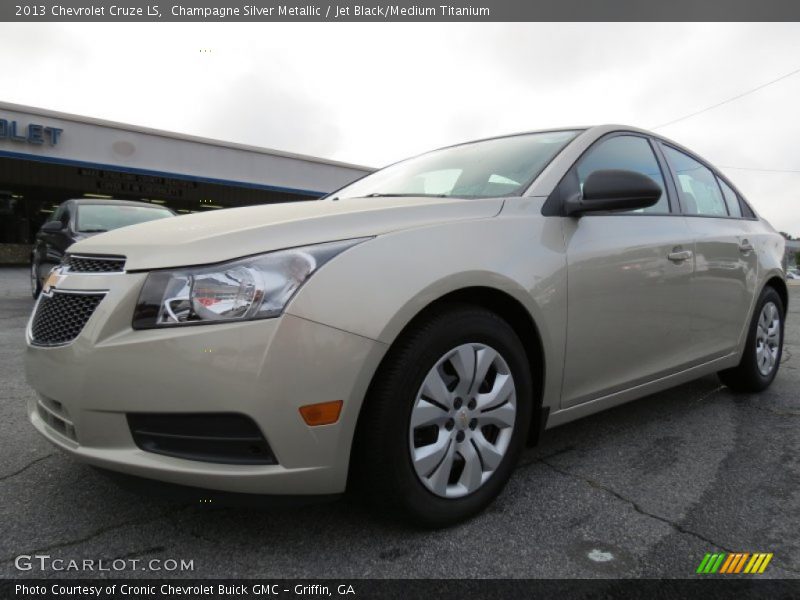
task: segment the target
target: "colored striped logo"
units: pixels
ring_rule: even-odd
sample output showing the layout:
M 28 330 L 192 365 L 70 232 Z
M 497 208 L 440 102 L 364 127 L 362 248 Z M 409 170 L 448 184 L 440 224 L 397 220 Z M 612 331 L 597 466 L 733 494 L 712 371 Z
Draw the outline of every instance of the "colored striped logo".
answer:
M 696 573 L 701 574 L 737 574 L 741 573 L 748 574 L 760 574 L 764 572 L 773 557 L 773 553 L 707 553 L 704 557 L 697 569 Z

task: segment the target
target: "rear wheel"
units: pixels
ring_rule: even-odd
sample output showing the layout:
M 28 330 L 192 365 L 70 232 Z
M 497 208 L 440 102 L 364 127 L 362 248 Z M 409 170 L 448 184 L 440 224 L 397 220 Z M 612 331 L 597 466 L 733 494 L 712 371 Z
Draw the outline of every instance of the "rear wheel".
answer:
M 744 353 L 738 366 L 718 373 L 721 381 L 734 391 L 747 392 L 758 392 L 764 390 L 772 383 L 779 369 L 782 352 L 785 307 L 779 294 L 771 287 L 766 287 L 759 298 L 749 330 Z
M 355 475 L 361 488 L 382 510 L 387 508 L 418 523 L 429 526 L 446 526 L 473 515 L 490 503 L 506 484 L 524 444 L 531 419 L 532 384 L 524 348 L 512 328 L 496 314 L 480 308 L 460 306 L 430 316 L 396 343 L 376 375 L 360 421 L 355 451 Z
M 37 300 L 42 288 L 41 280 L 39 274 L 40 268 L 34 256 L 31 257 L 30 272 L 30 282 L 32 297 Z

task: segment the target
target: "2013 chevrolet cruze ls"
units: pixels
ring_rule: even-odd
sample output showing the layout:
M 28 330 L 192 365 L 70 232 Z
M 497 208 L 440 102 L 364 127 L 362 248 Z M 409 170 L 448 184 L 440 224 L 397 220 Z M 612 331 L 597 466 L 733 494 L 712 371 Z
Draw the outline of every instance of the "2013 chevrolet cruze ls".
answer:
M 784 239 L 757 215 L 725 176 L 683 147 L 645 131 L 617 125 L 519 134 L 452 146 L 392 165 L 317 201 L 241 208 L 135 225 L 78 242 L 69 251 L 82 260 L 68 261 L 49 276 L 27 330 L 27 377 L 38 393 L 29 406 L 30 421 L 46 438 L 76 458 L 104 468 L 205 489 L 279 495 L 340 493 L 351 482 L 384 506 L 430 526 L 453 523 L 483 509 L 503 488 L 523 447 L 544 430 L 715 371 L 731 389 L 758 392 L 771 384 L 779 367 L 788 294 L 781 265 Z

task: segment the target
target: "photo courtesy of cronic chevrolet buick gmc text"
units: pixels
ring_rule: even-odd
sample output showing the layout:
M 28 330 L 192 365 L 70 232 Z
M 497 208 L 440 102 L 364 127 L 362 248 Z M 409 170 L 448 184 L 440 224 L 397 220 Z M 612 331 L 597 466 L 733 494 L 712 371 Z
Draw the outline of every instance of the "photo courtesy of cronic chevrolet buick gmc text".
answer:
M 732 390 L 757 392 L 769 387 L 779 368 L 788 294 L 781 262 L 785 239 L 757 215 L 725 175 L 683 147 L 646 131 L 617 125 L 518 134 L 458 145 L 427 153 L 372 174 L 320 200 L 233 209 L 135 225 L 80 241 L 47 280 L 27 328 L 26 377 L 39 394 L 29 405 L 30 420 L 42 435 L 75 458 L 110 470 L 204 489 L 272 495 L 330 495 L 353 488 L 383 508 L 431 527 L 452 524 L 481 510 L 503 489 L 524 446 L 535 442 L 541 431 L 716 371 Z

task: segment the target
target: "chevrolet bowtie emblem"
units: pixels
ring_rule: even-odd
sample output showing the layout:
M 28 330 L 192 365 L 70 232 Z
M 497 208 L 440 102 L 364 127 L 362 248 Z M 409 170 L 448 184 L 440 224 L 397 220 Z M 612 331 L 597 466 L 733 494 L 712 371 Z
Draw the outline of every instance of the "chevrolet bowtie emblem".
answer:
M 64 275 L 61 274 L 58 269 L 53 269 L 49 274 L 46 279 L 43 285 L 42 292 L 45 294 L 50 294 L 50 292 L 58 286 L 64 278 Z

